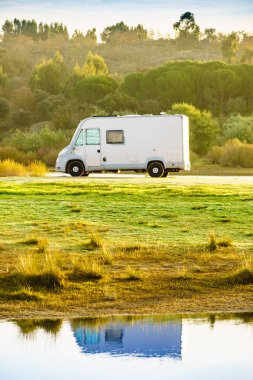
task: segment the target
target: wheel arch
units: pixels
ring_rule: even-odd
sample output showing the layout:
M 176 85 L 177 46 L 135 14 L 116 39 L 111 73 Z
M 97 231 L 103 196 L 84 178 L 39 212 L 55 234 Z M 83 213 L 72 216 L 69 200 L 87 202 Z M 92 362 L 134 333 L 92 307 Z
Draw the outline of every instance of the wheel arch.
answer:
M 165 170 L 165 167 L 164 163 L 162 159 L 151 159 L 153 160 L 149 160 L 147 163 L 147 170 L 149 166 L 153 163 L 154 163 L 158 162 L 162 164 Z

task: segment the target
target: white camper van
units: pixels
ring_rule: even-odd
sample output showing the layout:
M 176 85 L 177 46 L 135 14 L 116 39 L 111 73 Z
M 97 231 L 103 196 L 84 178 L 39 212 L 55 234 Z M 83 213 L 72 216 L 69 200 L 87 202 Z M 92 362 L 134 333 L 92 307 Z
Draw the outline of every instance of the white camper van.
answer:
M 180 170 L 190 170 L 189 151 L 189 135 L 188 118 L 183 115 L 136 115 L 122 116 L 92 117 L 82 120 L 78 126 L 69 145 L 62 150 L 59 154 L 56 163 L 56 170 L 68 173 L 73 176 L 86 176 L 92 172 L 127 170 L 144 172 L 147 171 L 151 177 L 164 177 L 168 175 L 168 172 L 176 172 Z

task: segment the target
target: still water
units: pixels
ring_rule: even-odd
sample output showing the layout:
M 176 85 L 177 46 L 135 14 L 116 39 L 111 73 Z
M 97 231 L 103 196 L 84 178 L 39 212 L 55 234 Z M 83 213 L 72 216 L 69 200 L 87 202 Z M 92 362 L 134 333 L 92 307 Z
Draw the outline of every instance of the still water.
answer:
M 106 319 L 34 320 L 0 321 L 0 380 L 77 380 L 81 379 L 94 380 L 123 380 L 128 379 L 135 380 L 161 380 L 166 379 L 211 380 L 253 380 L 253 315 L 247 314 L 232 316 L 212 316 L 193 318 L 173 317 L 152 317 L 140 318 L 134 317 Z

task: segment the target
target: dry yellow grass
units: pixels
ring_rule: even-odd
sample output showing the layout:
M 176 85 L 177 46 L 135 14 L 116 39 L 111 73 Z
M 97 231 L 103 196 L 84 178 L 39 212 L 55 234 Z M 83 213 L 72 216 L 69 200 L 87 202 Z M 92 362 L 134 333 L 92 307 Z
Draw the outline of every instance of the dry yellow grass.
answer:
M 26 166 L 11 159 L 3 159 L 5 160 L 0 160 L 0 177 L 7 177 L 16 176 L 20 177 L 23 176 L 44 177 L 47 172 L 47 168 L 45 164 L 41 162 L 37 161 L 32 162 L 30 163 Z

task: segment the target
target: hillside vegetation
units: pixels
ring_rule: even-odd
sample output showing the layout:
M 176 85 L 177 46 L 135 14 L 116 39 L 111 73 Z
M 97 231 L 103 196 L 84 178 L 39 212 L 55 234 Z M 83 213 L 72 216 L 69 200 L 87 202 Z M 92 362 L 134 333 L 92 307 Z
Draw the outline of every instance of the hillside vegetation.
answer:
M 190 117 L 190 141 L 193 161 L 202 158 L 203 162 L 251 168 L 253 160 L 253 78 L 253 36 L 243 33 L 235 32 L 225 35 L 210 28 L 202 32 L 196 23 L 192 13 L 186 11 L 174 25 L 175 38 L 157 38 L 141 25 L 130 28 L 122 22 L 105 28 L 99 42 L 95 29 L 88 30 L 86 34 L 76 31 L 71 37 L 63 24 L 55 23 L 50 25 L 38 23 L 34 20 L 7 20 L 2 27 L 3 34 L 0 44 L 0 159 L 12 159 L 25 164 L 35 160 L 40 160 L 51 166 L 54 166 L 56 156 L 60 149 L 68 144 L 71 135 L 80 120 L 91 115 L 146 113 L 158 114 L 162 111 L 170 113 L 184 113 Z

